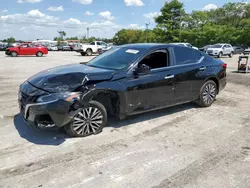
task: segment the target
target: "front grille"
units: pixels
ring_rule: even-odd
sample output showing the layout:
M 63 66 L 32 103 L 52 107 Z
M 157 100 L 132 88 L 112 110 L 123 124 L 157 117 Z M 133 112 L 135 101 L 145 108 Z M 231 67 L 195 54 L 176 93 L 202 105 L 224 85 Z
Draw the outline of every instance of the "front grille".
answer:
M 212 50 L 208 50 L 208 51 L 206 52 L 210 54 L 214 52 Z

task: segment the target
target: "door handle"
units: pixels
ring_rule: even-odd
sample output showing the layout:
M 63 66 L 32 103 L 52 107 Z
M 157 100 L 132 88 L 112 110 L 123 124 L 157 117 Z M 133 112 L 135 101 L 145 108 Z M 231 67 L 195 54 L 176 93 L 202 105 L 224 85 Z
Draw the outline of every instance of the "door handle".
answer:
M 207 67 L 200 67 L 199 70 L 204 71 L 206 68 Z
M 169 79 L 174 78 L 174 75 L 169 75 L 165 77 L 165 79 Z

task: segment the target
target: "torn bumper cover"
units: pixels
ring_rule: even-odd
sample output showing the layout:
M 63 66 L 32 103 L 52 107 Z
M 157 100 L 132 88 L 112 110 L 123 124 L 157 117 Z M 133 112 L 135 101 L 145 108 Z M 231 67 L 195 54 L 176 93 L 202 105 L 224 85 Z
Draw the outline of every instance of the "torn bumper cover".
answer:
M 29 125 L 34 126 L 40 128 L 59 128 L 64 126 L 71 122 L 74 114 L 70 114 L 70 112 L 72 104 L 68 102 L 60 100 L 57 101 L 42 103 L 25 104 L 24 110 L 22 110 L 22 105 L 20 101 L 19 100 L 20 111 L 23 116 L 25 120 Z
M 55 129 L 60 128 L 70 123 L 75 115 L 83 106 L 83 102 L 79 102 L 82 100 L 81 96 L 85 93 L 77 92 L 73 92 L 48 94 L 43 91 L 39 90 L 26 82 L 26 83 L 21 86 L 19 92 L 18 101 L 20 110 L 20 114 L 22 115 L 24 119 L 29 125 L 34 126 L 38 128 Z

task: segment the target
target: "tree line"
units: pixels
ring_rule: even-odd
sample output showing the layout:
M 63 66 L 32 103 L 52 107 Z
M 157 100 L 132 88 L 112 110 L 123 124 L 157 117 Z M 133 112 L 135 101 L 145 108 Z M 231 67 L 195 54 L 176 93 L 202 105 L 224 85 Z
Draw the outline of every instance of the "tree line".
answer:
M 165 3 L 161 10 L 161 15 L 155 18 L 156 26 L 155 28 L 147 31 L 141 30 L 123 29 L 116 33 L 113 39 L 116 44 L 120 44 L 144 42 L 150 42 L 164 43 L 175 42 L 187 42 L 199 47 L 209 44 L 222 43 L 229 43 L 233 45 L 237 45 L 250 46 L 250 4 L 244 3 L 227 3 L 223 6 L 214 10 L 205 11 L 194 11 L 191 13 L 186 13 L 184 9 L 184 4 L 177 0 L 173 0 Z

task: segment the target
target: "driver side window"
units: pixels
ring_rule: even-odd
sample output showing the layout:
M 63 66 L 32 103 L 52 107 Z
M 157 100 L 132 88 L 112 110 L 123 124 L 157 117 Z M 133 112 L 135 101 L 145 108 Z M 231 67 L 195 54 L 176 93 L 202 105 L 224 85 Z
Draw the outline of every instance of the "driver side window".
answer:
M 163 68 L 168 66 L 168 51 L 166 50 L 158 50 L 154 52 L 153 52 L 145 57 L 144 58 L 138 65 L 138 68 L 143 65 L 143 64 L 148 66 L 152 69 L 156 69 Z
M 28 46 L 28 44 L 24 44 L 24 45 L 19 46 L 22 48 L 27 48 Z

